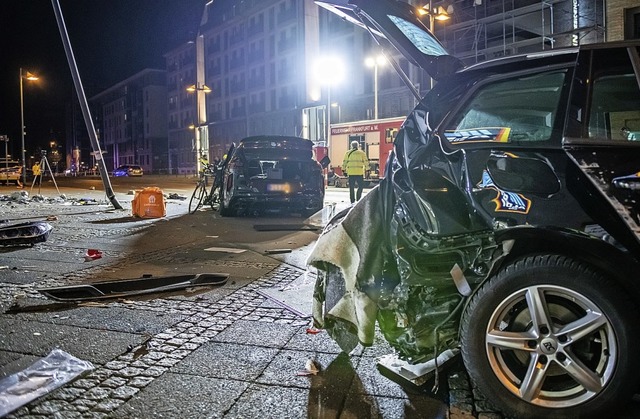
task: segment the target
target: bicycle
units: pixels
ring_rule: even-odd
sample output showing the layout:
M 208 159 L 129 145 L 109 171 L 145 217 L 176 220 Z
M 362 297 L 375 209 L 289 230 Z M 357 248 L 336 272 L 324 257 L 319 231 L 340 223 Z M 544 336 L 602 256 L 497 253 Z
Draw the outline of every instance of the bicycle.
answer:
M 222 169 L 213 164 L 205 164 L 189 202 L 189 213 L 193 215 L 202 205 L 210 205 L 213 211 L 218 209 L 220 202 L 220 196 L 222 181 Z M 211 177 L 213 178 L 210 189 L 209 188 L 208 184 Z

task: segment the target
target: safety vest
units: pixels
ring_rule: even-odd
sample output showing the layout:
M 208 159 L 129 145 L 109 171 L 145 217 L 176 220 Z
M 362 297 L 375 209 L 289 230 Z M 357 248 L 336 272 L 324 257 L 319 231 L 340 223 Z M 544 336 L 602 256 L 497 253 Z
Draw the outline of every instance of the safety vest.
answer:
M 365 172 L 369 167 L 368 159 L 364 151 L 357 149 L 352 149 L 345 154 L 343 161 L 342 170 L 348 175 L 358 175 L 363 176 Z

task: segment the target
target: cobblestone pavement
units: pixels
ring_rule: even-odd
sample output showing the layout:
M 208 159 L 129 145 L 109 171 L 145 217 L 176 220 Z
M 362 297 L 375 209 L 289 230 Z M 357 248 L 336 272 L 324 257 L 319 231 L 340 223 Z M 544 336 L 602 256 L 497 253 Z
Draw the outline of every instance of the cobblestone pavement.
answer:
M 8 418 L 197 417 L 397 417 L 502 418 L 482 396 L 473 391 L 460 361 L 442 375 L 438 393 L 402 387 L 382 376 L 375 368 L 375 358 L 392 351 L 379 335 L 373 348 L 361 348 L 347 358 L 324 333 L 308 334 L 309 321 L 265 298 L 258 290 L 268 287 L 284 287 L 298 280 L 314 281 L 314 273 L 285 259 L 264 256 L 254 238 L 247 239 L 245 256 L 205 254 L 201 248 L 220 232 L 210 230 L 212 213 L 206 211 L 186 217 L 186 200 L 167 200 L 168 218 L 159 220 L 133 219 L 127 210 L 115 211 L 96 191 L 67 196 L 68 200 L 50 199 L 25 203 L 0 199 L 0 218 L 14 221 L 50 219 L 54 229 L 48 241 L 30 248 L 0 249 L 0 360 L 0 378 L 21 370 L 56 346 L 93 363 L 94 371 L 11 413 Z M 208 271 L 231 272 L 228 284 L 212 290 L 171 294 L 62 309 L 56 307 L 36 289 L 103 279 L 135 277 L 148 272 L 158 275 Z M 310 358 L 322 366 L 320 376 L 298 376 Z M 87 248 L 103 249 L 105 257 L 88 263 L 83 260 Z M 128 209 L 132 196 L 122 194 L 118 199 Z

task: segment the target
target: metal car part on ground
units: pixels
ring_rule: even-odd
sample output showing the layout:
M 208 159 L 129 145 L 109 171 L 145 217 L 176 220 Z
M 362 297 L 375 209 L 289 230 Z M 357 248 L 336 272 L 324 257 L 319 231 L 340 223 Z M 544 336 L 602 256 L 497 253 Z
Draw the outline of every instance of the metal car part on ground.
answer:
M 193 275 L 164 276 L 160 277 L 146 276 L 139 278 L 119 280 L 101 281 L 88 284 L 73 285 L 38 289 L 39 292 L 48 297 L 60 301 L 89 301 L 128 297 L 140 295 L 181 290 L 187 288 L 203 286 L 219 286 L 225 284 L 230 274 L 223 273 L 202 273 Z
M 47 240 L 53 228 L 51 225 L 45 222 L 37 221 L 33 222 L 28 222 L 9 225 L 0 224 L 0 246 L 22 246 L 26 245 L 30 246 Z
M 347 352 L 357 344 L 372 345 L 375 322 L 401 359 L 415 365 L 427 362 L 446 350 L 460 350 L 468 371 L 477 388 L 507 415 L 518 417 L 556 417 L 597 416 L 630 399 L 639 382 L 636 372 L 640 364 L 633 351 L 640 342 L 638 311 L 640 304 L 640 199 L 637 178 L 640 171 L 640 144 L 620 135 L 620 128 L 640 119 L 640 43 L 632 42 L 582 46 L 485 62 L 467 68 L 446 52 L 406 3 L 382 0 L 320 1 L 316 2 L 366 28 L 385 49 L 392 46 L 439 81 L 406 119 L 395 140 L 391 161 L 379 186 L 348 211 L 337 215 L 320 237 L 308 262 L 319 270 L 313 317 Z

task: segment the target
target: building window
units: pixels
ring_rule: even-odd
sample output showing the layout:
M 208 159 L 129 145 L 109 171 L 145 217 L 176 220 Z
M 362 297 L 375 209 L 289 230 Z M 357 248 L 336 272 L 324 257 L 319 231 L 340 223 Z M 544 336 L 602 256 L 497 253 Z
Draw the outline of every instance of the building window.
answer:
M 633 8 L 627 9 L 625 11 L 625 39 L 640 39 L 640 7 Z

